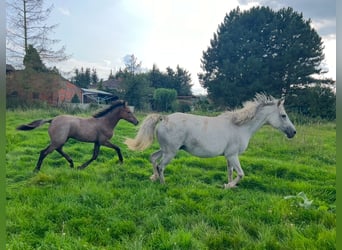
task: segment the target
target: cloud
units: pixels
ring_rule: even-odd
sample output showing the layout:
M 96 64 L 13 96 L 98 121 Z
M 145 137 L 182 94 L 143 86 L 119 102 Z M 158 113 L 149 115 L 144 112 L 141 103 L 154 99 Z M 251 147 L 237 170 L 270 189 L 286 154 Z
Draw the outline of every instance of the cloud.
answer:
M 239 4 L 248 4 L 252 3 L 263 6 L 268 6 L 274 10 L 278 10 L 285 7 L 291 7 L 295 11 L 303 14 L 304 18 L 312 20 L 317 31 L 321 36 L 336 33 L 336 0 L 328 0 L 324 1 L 320 0 L 284 0 L 280 1 L 276 0 L 239 0 Z M 319 24 L 324 24 L 325 25 L 316 25 Z
M 58 10 L 62 15 L 66 16 L 70 16 L 71 14 L 69 10 L 70 9 L 59 7 Z
M 106 59 L 103 59 L 103 60 L 105 64 L 105 65 L 109 67 L 111 65 L 111 61 Z
M 83 69 L 89 68 L 92 69 L 96 69 L 97 74 L 100 79 L 102 79 L 101 78 L 105 80 L 107 79 L 109 75 L 111 70 L 113 69 L 113 65 L 111 64 L 109 60 L 90 61 L 82 60 L 74 58 L 70 58 L 69 60 L 62 62 L 58 63 L 54 63 L 53 67 L 54 66 L 55 66 L 59 69 L 61 73 L 65 78 L 70 79 L 75 75 L 74 73 L 75 69 L 79 69 L 83 67 Z
M 329 70 L 324 76 L 329 78 L 336 79 L 336 35 L 330 35 L 325 37 L 324 36 L 323 40 L 325 48 L 324 49 L 325 54 L 325 58 L 323 62 L 323 66 L 324 66 Z
M 318 0 L 279 0 L 213 0 L 207 1 L 189 0 L 185 1 L 181 0 L 130 0 L 120 1 L 103 0 L 100 6 L 96 1 L 86 1 L 80 10 L 79 4 L 71 0 L 66 5 L 63 1 L 63 8 L 59 8 L 58 22 L 59 24 L 57 37 L 66 43 L 67 49 L 71 51 L 74 58 L 57 66 L 65 71 L 73 72 L 74 68 L 96 68 L 99 77 L 106 80 L 111 70 L 115 71 L 124 67 L 124 56 L 128 54 L 134 54 L 143 67 L 151 69 L 155 63 L 163 72 L 168 66 L 175 69 L 177 65 L 189 71 L 194 85 L 194 92 L 201 92 L 201 87 L 198 81 L 197 74 L 202 71 L 200 66 L 203 51 L 207 49 L 214 34 L 217 30 L 219 24 L 223 22 L 225 15 L 238 6 L 243 11 L 255 6 L 265 5 L 277 10 L 283 7 L 291 6 L 295 11 L 302 12 L 305 19 L 312 19 L 312 25 L 322 37 L 324 41 L 327 67 L 332 68 L 336 67 L 336 61 L 328 53 L 336 54 L 336 35 L 336 26 L 335 1 L 331 0 L 324 1 Z M 74 18 L 62 18 L 61 14 L 66 16 L 71 15 L 70 9 Z

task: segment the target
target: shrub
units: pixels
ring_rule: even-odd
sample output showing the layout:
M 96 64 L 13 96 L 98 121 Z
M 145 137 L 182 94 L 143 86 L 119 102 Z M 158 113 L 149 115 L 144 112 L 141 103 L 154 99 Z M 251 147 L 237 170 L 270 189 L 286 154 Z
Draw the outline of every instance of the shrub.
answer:
M 336 120 L 336 96 L 331 88 L 322 86 L 316 86 L 312 87 L 303 88 L 297 87 L 290 90 L 290 94 L 286 97 L 286 101 L 287 110 L 312 118 L 319 118 L 329 120 Z
M 169 111 L 173 111 L 174 105 L 176 101 L 177 95 L 177 91 L 173 89 L 159 88 L 154 91 L 153 101 L 154 99 L 154 109 L 157 109 L 155 110 L 165 112 Z

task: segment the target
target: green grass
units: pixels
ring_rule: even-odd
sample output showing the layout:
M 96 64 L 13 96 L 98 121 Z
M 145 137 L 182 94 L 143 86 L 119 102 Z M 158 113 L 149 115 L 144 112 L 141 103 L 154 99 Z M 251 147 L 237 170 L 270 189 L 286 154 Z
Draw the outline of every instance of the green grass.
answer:
M 123 143 L 125 137 L 133 137 L 137 131 L 134 126 L 124 121 L 119 122 L 112 141 L 121 147 L 125 163 L 120 165 L 115 151 L 101 147 L 99 158 L 82 171 L 70 169 L 67 161 L 54 151 L 44 160 L 41 171 L 37 174 L 32 173 L 41 150 L 48 145 L 47 125 L 29 132 L 15 131 L 15 126 L 41 118 L 48 118 L 57 115 L 57 111 L 32 110 L 28 111 L 7 111 L 6 116 L 6 161 L 7 189 L 6 222 L 7 236 L 6 249 L 186 249 L 336 249 L 336 125 L 332 123 L 297 125 L 297 136 L 289 141 L 282 133 L 266 126 L 254 135 L 247 150 L 239 159 L 246 175 L 237 189 L 225 190 L 221 186 L 228 181 L 224 157 L 201 159 L 181 151 L 165 170 L 166 185 L 151 182 L 148 177 L 153 173 L 148 156 L 158 147 L 156 143 L 149 149 L 143 152 L 131 152 Z M 70 140 L 63 149 L 74 159 L 76 167 L 91 158 L 93 145 Z M 294 196 L 303 191 L 312 203 L 307 209 L 299 205 L 303 202 L 300 198 L 284 199 L 290 195 Z M 145 115 L 139 114 L 139 120 L 143 119 Z

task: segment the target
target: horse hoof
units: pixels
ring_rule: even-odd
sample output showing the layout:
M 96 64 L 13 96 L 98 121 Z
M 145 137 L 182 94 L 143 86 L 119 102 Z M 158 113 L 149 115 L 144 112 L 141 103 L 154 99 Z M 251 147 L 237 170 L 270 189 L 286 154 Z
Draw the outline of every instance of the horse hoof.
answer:
M 153 182 L 154 182 L 159 178 L 153 174 L 153 175 L 150 176 L 150 180 Z
M 230 183 L 226 184 L 224 184 L 224 189 L 227 189 L 236 188 L 238 187 L 234 184 Z

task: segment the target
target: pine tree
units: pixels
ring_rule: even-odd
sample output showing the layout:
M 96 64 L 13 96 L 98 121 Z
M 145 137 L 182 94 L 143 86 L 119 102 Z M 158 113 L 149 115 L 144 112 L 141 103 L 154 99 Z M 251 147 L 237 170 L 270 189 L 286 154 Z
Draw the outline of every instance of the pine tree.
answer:
M 23 61 L 23 63 L 25 67 L 25 69 L 30 69 L 35 71 L 40 72 L 46 71 L 46 68 L 41 59 L 38 52 L 37 51 L 32 45 L 29 45 Z
M 203 52 L 202 64 L 203 73 L 198 76 L 203 87 L 207 89 L 209 97 L 218 105 L 234 107 L 251 98 L 258 92 L 265 92 L 279 97 L 285 89 L 289 90 L 292 85 L 314 83 L 313 74 L 319 74 L 322 70 L 319 66 L 324 57 L 323 52 L 323 43 L 317 32 L 310 26 L 311 20 L 304 20 L 302 14 L 294 12 L 292 8 L 283 8 L 276 12 L 267 7 L 255 7 L 242 13 L 238 7 L 226 15 L 222 24 L 220 24 L 207 50 Z

